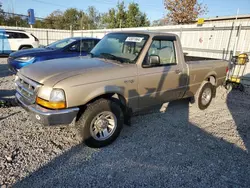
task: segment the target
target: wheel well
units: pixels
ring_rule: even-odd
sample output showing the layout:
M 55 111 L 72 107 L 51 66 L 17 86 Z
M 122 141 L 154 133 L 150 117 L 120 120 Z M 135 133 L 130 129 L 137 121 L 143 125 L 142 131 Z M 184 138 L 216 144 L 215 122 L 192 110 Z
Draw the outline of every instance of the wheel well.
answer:
M 18 50 L 19 50 L 24 47 L 33 48 L 33 46 L 31 45 L 21 45 Z
M 212 75 L 208 77 L 207 80 L 208 81 L 214 86 L 216 86 L 216 80 L 215 76 Z
M 78 114 L 76 119 L 77 121 L 84 112 L 85 111 L 87 106 L 95 101 L 96 101 L 100 99 L 112 99 L 116 102 L 118 102 L 120 106 L 124 113 L 126 113 L 127 108 L 126 99 L 121 95 L 117 93 L 107 93 L 96 97 L 91 100 L 86 104 L 79 107 L 80 109 L 80 110 Z

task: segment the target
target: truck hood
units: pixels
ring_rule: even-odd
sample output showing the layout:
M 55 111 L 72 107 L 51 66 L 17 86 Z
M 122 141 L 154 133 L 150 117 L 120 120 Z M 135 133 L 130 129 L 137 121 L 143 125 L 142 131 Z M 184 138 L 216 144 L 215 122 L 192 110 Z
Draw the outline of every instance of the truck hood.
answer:
M 75 57 L 73 58 L 66 58 L 50 60 L 36 63 L 20 69 L 20 73 L 26 77 L 35 81 L 39 83 L 48 85 L 53 86 L 57 83 L 61 81 L 70 77 L 74 76 L 88 72 L 93 69 L 97 70 L 98 69 L 103 69 L 115 67 L 119 66 L 120 64 L 111 63 L 109 59 L 108 61 L 104 60 L 95 58 L 83 57 Z

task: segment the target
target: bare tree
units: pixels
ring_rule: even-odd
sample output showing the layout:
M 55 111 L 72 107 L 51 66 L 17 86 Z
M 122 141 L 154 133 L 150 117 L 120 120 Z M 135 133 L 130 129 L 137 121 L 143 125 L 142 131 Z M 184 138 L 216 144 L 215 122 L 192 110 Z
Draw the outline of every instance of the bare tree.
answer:
M 166 18 L 168 22 L 171 22 L 177 24 L 186 24 L 190 23 L 194 21 L 198 18 L 199 15 L 203 15 L 207 13 L 207 6 L 197 2 L 197 0 L 164 0 L 164 5 L 166 10 L 167 9 L 168 11 L 167 18 Z

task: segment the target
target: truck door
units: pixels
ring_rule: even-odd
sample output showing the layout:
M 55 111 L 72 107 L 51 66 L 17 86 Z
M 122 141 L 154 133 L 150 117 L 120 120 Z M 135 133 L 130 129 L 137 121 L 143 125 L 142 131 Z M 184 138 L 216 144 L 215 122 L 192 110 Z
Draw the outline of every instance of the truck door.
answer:
M 152 40 L 151 46 L 150 46 L 142 64 L 142 67 L 138 69 L 138 78 L 139 83 L 138 87 L 139 97 L 139 108 L 143 108 L 159 104 L 180 98 L 184 93 L 186 88 L 186 84 L 187 83 L 183 84 L 187 78 L 187 76 L 183 74 L 183 62 L 179 62 L 176 54 L 177 48 L 177 44 L 176 37 L 172 36 L 155 36 Z M 159 60 L 157 64 L 157 59 Z

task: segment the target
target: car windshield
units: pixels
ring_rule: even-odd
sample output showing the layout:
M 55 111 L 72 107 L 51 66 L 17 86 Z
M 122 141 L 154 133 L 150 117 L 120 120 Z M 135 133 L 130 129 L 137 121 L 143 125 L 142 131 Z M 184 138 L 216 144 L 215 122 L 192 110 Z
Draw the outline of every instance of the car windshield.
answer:
M 46 48 L 57 49 L 63 48 L 68 45 L 76 41 L 76 40 L 71 38 L 67 38 L 67 39 L 60 40 L 50 44 L 47 46 L 46 47 Z
M 116 60 L 122 63 L 135 63 L 149 36 L 147 35 L 140 34 L 126 33 L 110 33 L 112 34 L 108 34 L 93 48 L 91 52 L 92 57 L 106 58 L 109 59 Z

